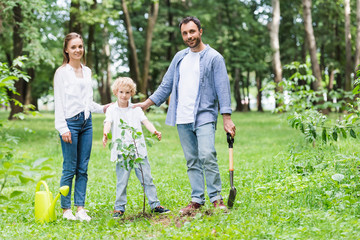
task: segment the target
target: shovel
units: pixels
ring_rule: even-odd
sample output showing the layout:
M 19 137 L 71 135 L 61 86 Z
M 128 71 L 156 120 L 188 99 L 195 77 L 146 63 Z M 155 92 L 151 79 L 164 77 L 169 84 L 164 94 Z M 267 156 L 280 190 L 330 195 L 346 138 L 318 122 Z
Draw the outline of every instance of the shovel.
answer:
M 233 148 L 234 138 L 229 134 L 231 133 L 227 133 L 227 139 L 229 150 L 229 166 L 230 184 L 231 188 L 228 200 L 228 207 L 231 208 L 232 208 L 235 200 L 236 194 L 236 189 L 233 184 L 233 170 L 234 172 L 233 165 Z

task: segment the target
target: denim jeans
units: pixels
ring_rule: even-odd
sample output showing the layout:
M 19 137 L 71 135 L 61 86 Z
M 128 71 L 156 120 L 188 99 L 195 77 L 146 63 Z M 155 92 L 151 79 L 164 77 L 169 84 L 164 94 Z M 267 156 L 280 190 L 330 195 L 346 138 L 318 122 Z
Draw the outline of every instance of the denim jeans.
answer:
M 66 120 L 71 133 L 72 144 L 64 142 L 60 136 L 63 155 L 63 167 L 62 176 L 60 182 L 60 186 L 68 185 L 70 189 L 68 196 L 61 196 L 61 208 L 66 209 L 71 208 L 71 196 L 72 182 L 75 175 L 74 194 L 74 206 L 84 206 L 85 202 L 86 190 L 88 177 L 87 170 L 91 152 L 93 131 L 92 128 L 92 124 L 91 113 L 88 119 L 85 120 L 83 111 L 75 116 Z
M 188 124 L 178 124 L 177 127 L 180 140 L 188 167 L 187 172 L 192 190 L 191 197 L 191 201 L 201 204 L 205 204 L 205 194 L 204 196 L 205 188 L 204 178 L 205 176 L 208 194 L 210 201 L 213 202 L 222 198 L 221 194 L 221 180 L 217 160 L 215 146 L 215 123 L 211 122 L 200 126 L 196 128 L 194 128 L 192 123 Z
M 131 168 L 128 168 L 128 172 L 119 162 L 116 165 L 116 170 L 117 180 L 116 191 L 115 210 L 125 212 L 125 206 L 127 202 L 127 195 L 126 191 L 131 171 Z M 141 164 L 144 177 L 145 189 L 145 193 L 148 199 L 148 203 L 152 209 L 161 205 L 157 197 L 156 187 L 155 187 L 151 173 L 150 165 L 147 157 L 145 157 L 143 163 Z M 135 172 L 137 177 L 142 185 L 142 176 L 140 168 L 135 168 Z

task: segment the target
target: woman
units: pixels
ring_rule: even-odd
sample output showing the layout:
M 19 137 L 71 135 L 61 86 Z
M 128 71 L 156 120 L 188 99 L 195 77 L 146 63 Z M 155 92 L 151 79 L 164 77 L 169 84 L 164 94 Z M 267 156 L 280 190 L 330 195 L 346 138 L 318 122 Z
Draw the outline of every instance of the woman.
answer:
M 91 217 L 87 215 L 87 210 L 84 209 L 87 183 L 88 177 L 87 172 L 92 144 L 92 121 L 91 112 L 104 113 L 108 105 L 102 106 L 93 101 L 93 92 L 91 84 L 91 70 L 83 64 L 85 56 L 84 42 L 80 34 L 74 33 L 70 33 L 64 38 L 63 53 L 63 64 L 57 69 L 54 78 L 55 116 L 55 127 L 58 131 L 60 135 L 63 157 L 63 168 L 60 186 L 68 185 L 70 188 L 70 193 L 65 197 L 61 195 L 61 207 L 63 210 L 63 218 L 70 220 L 90 221 Z M 74 194 L 74 205 L 77 206 L 77 211 L 74 217 L 71 208 L 71 197 L 72 181 L 75 175 Z

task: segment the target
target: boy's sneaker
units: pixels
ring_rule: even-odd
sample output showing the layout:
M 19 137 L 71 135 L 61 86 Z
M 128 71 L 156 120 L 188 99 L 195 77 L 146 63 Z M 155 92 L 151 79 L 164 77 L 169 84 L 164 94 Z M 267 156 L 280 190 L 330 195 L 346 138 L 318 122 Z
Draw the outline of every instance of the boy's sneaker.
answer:
M 73 214 L 71 209 L 66 210 L 63 214 L 63 218 L 67 219 L 68 220 L 76 220 L 76 218 Z
M 213 203 L 214 208 L 224 210 L 225 210 L 226 212 L 227 208 L 224 204 L 223 200 L 221 199 L 217 200 L 216 199 Z
M 116 210 L 114 210 L 113 214 L 113 218 L 116 219 L 121 218 L 124 214 L 124 212 Z
M 172 212 L 170 210 L 165 208 L 162 206 L 157 206 L 159 207 L 155 207 L 154 210 L 153 208 L 151 212 L 154 213 L 159 213 L 161 214 L 168 213 Z
M 88 210 L 82 209 L 80 209 L 77 213 L 76 211 L 76 215 L 75 215 L 77 220 L 84 221 L 84 220 L 89 222 L 91 219 L 91 217 L 87 215 Z
M 194 202 L 190 202 L 190 204 L 184 208 L 180 210 L 180 213 L 183 215 L 189 214 L 193 212 L 198 209 L 199 209 L 204 205 Z

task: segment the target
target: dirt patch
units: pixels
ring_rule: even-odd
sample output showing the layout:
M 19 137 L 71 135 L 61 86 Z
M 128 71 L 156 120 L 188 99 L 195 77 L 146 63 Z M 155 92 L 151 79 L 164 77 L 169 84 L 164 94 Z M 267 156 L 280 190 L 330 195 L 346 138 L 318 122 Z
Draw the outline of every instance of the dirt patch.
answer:
M 173 225 L 174 226 L 178 228 L 181 228 L 184 224 L 186 222 L 191 222 L 194 218 L 198 216 L 199 212 L 200 213 L 202 217 L 203 215 L 210 216 L 214 214 L 214 211 L 210 209 L 203 211 L 196 211 L 183 215 L 175 215 L 171 213 L 169 214 L 162 214 L 162 215 L 146 213 L 140 213 L 136 215 L 130 215 L 126 216 L 126 215 L 122 218 L 121 218 L 116 221 L 120 224 L 137 221 L 142 219 L 146 219 L 153 225 L 160 224 L 165 227 Z

